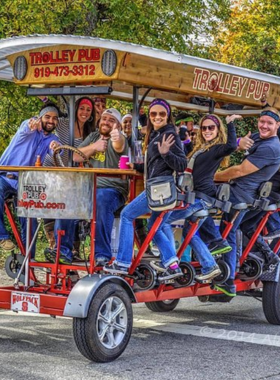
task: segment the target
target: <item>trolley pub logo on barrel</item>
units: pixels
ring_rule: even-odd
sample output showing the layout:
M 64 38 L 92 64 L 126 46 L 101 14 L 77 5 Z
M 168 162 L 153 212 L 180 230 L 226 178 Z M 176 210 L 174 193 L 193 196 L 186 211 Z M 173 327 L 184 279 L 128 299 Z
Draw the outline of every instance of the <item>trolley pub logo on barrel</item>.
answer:
M 88 47 L 76 47 L 65 45 L 54 48 L 51 47 L 47 48 L 34 49 L 28 52 L 24 52 L 20 55 L 16 54 L 10 56 L 9 59 L 12 63 L 15 80 L 19 83 L 50 83 L 55 84 L 67 82 L 70 83 L 83 83 L 98 79 L 104 80 L 109 78 L 114 79 L 119 69 L 120 53 L 116 53 L 114 50 Z

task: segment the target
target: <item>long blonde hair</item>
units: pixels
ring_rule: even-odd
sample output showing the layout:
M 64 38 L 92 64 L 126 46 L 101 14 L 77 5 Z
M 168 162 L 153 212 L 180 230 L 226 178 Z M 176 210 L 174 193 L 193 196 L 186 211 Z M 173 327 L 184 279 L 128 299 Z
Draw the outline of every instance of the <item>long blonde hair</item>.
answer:
M 193 150 L 189 155 L 188 157 L 192 157 L 194 153 L 195 153 L 199 150 L 203 149 L 207 151 L 208 150 L 213 146 L 219 144 L 225 144 L 227 141 L 227 133 L 225 129 L 225 127 L 222 121 L 217 115 L 207 114 L 200 119 L 199 124 L 199 130 L 197 134 L 197 137 L 194 149 Z M 209 116 L 213 116 L 213 119 L 211 118 L 218 128 L 218 132 L 217 137 L 208 143 L 204 140 L 202 133 L 201 127 L 204 120 L 208 119 Z M 229 164 L 229 155 L 222 160 L 221 165 L 223 167 L 227 167 Z M 219 123 L 219 124 L 213 120 L 215 117 Z

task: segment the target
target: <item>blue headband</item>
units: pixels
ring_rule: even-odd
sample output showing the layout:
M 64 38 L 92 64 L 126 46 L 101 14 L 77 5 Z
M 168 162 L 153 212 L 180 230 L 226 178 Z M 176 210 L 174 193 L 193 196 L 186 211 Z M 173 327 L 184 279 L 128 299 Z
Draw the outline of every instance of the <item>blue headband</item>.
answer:
M 268 111 L 262 111 L 260 115 L 260 117 L 265 116 L 265 115 L 268 116 L 272 117 L 276 122 L 279 122 L 280 120 L 279 116 L 275 113 L 271 111 L 267 110 Z
M 153 106 L 158 105 L 160 105 L 164 107 L 166 109 L 167 113 L 168 117 L 169 116 L 171 111 L 170 108 L 170 107 L 166 101 L 162 99 L 154 99 L 150 105 L 149 107 L 149 111 Z

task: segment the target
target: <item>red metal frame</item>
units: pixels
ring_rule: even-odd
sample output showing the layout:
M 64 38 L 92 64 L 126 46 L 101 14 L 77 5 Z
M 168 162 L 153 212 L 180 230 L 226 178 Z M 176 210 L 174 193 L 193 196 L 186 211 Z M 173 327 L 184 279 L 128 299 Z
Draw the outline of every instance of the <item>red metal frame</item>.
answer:
M 62 315 L 67 298 L 73 286 L 69 272 L 72 271 L 84 271 L 93 274 L 96 270 L 101 269 L 94 266 L 96 217 L 96 180 L 99 174 L 94 174 L 93 215 L 91 226 L 91 245 L 89 267 L 84 264 L 63 265 L 59 264 L 59 254 L 54 264 L 50 263 L 29 262 L 31 280 L 34 280 L 34 285 L 27 287 L 21 286 L 16 289 L 13 287 L 0 287 L 0 308 L 7 309 L 11 309 L 11 294 L 15 291 L 20 291 L 40 294 L 40 313 L 44 313 L 52 315 Z M 175 287 L 169 284 L 162 284 L 157 288 L 149 290 L 135 292 L 137 302 L 147 302 L 158 301 L 168 299 L 176 299 L 186 297 L 201 296 L 217 294 L 217 291 L 212 290 L 209 284 L 201 284 L 197 283 L 187 287 Z M 129 273 L 131 276 L 139 264 L 150 242 L 151 242 L 167 211 L 163 211 L 156 220 L 139 250 L 137 257 L 133 261 Z M 241 260 L 241 265 L 247 257 L 259 234 L 265 226 L 268 218 L 274 211 L 268 211 L 262 219 L 242 255 Z M 9 207 L 5 205 L 6 212 L 18 245 L 22 254 L 25 255 L 25 248 L 22 243 L 19 232 Z M 260 280 L 253 280 L 243 281 L 237 278 L 235 282 L 238 292 L 244 291 L 257 288 L 260 284 Z M 198 227 L 199 219 L 191 223 L 191 227 L 180 248 L 177 254 L 180 258 Z M 35 276 L 34 269 L 44 268 L 46 271 L 44 283 L 40 283 Z M 131 175 L 130 192 L 130 199 L 133 199 L 135 195 L 135 189 L 136 177 Z M 223 234 L 224 239 L 228 235 L 238 214 L 238 210 L 232 221 L 228 222 Z M 59 230 L 58 235 L 58 253 L 60 248 L 60 237 L 64 232 Z M 200 267 L 198 262 L 189 263 L 195 267 Z M 128 282 L 132 285 L 134 279 L 128 278 Z M 181 205 L 175 209 L 183 209 Z

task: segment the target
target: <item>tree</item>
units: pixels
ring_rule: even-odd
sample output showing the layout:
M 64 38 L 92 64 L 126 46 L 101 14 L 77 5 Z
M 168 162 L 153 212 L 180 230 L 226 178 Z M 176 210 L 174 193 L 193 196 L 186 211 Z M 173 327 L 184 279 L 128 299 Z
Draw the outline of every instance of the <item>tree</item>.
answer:
M 35 0 L 2 0 L 0 6 L 0 37 L 5 38 L 22 35 L 37 34 L 64 34 L 85 35 L 136 43 L 158 48 L 206 57 L 209 55 L 209 44 L 204 43 L 211 40 L 211 32 L 216 26 L 216 21 L 227 18 L 230 0 L 215 0 L 210 2 L 206 0 L 102 0 Z M 38 110 L 41 102 L 34 98 L 26 99 L 24 89 L 15 88 L 14 84 L 0 83 L 0 128 L 1 136 L 7 137 L 12 135 L 22 120 L 29 117 Z M 8 140 L 0 148 L 0 154 Z
M 280 75 L 280 50 L 279 35 L 280 31 L 279 18 L 279 12 L 280 0 L 240 0 L 233 3 L 230 17 L 221 24 L 220 30 L 215 39 L 216 49 L 217 53 L 214 59 L 227 63 L 243 67 L 276 75 Z

